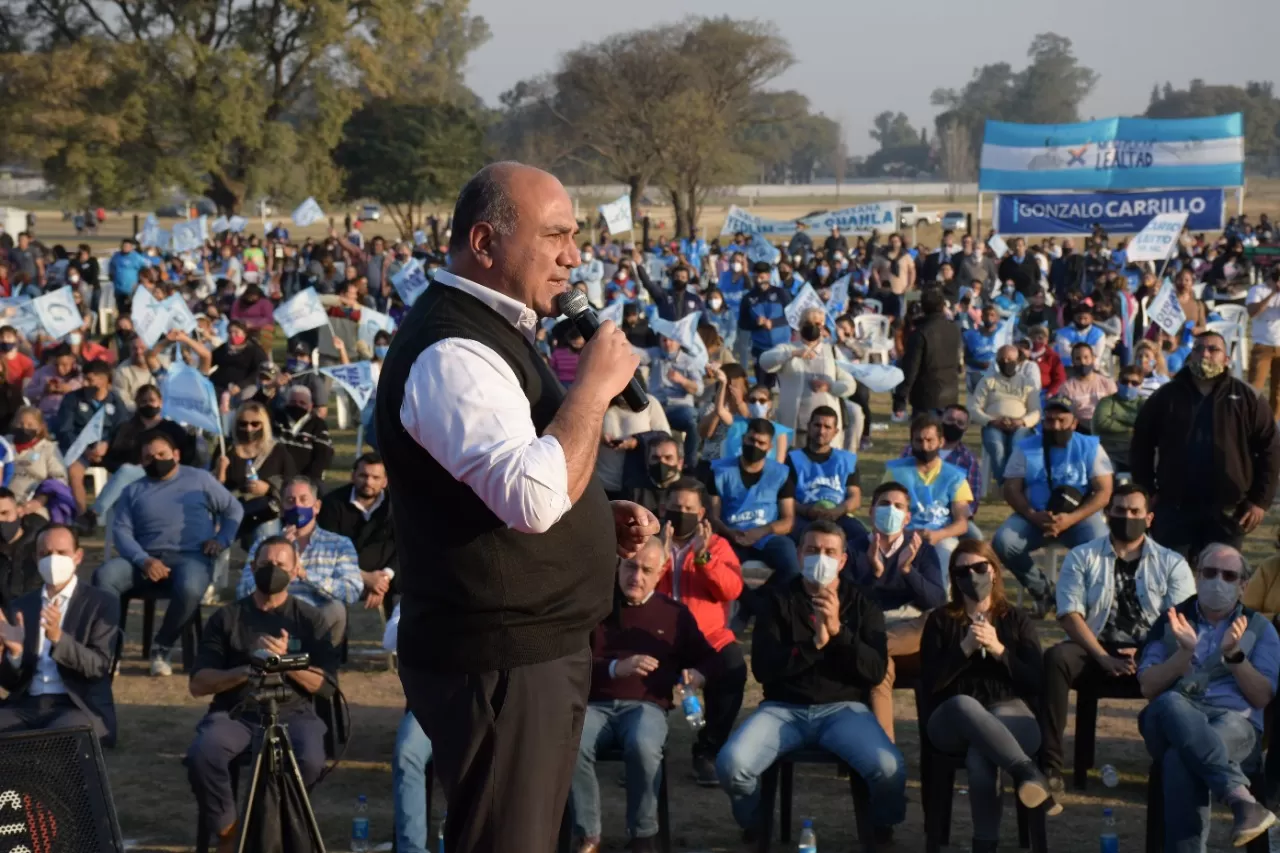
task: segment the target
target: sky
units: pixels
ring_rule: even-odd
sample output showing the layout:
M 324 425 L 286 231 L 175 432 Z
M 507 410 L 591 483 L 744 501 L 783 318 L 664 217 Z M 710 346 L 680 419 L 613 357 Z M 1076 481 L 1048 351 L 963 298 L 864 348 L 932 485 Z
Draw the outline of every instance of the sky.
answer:
M 856 0 L 695 0 L 648 0 L 618 4 L 580 0 L 471 0 L 471 10 L 487 19 L 493 38 L 472 54 L 466 69 L 467 84 L 493 107 L 498 95 L 520 80 L 553 70 L 563 53 L 616 32 L 674 22 L 690 14 L 754 19 L 775 23 L 798 59 L 770 88 L 793 89 L 809 97 L 813 109 L 841 122 L 850 154 L 871 154 L 878 146 L 868 135 L 874 115 L 885 110 L 906 112 L 915 127 L 931 126 L 936 110 L 928 100 L 935 87 L 961 88 L 979 66 L 1006 60 L 1017 70 L 1026 66 L 1026 51 L 1036 33 L 1053 32 L 1071 39 L 1079 61 L 1101 74 L 1096 88 L 1080 109 L 1083 119 L 1143 113 L 1154 83 L 1170 82 L 1182 89 L 1195 77 L 1212 84 L 1243 84 L 1249 80 L 1280 80 L 1274 45 L 1280 41 L 1280 14 L 1273 0 L 1235 0 L 1223 5 L 1185 0 L 1076 0 L 1050 3 L 1043 0 L 910 0 L 902 4 Z M 1224 23 L 1218 9 L 1230 10 Z

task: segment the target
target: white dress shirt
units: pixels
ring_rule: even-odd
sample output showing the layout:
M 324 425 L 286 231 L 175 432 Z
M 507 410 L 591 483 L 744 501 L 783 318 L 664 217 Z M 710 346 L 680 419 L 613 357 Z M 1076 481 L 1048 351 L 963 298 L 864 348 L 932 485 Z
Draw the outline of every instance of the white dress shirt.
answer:
M 35 673 L 29 688 L 30 695 L 66 694 L 67 690 L 59 672 L 58 665 L 51 658 L 52 643 L 48 641 L 43 624 L 38 627 L 37 642 L 39 650 Z M 70 599 L 79 580 L 73 575 L 70 581 L 52 600 L 57 602 L 59 609 L 59 629 L 64 624 Z M 41 591 L 42 610 L 51 603 L 47 586 L 42 586 Z
M 525 533 L 544 533 L 570 509 L 567 465 L 563 449 L 554 435 L 538 436 L 532 421 L 529 403 L 513 369 L 495 350 L 471 339 L 447 338 L 427 347 L 415 360 L 406 383 L 400 414 L 403 427 L 454 478 L 470 487 L 491 511 L 510 528 Z M 515 299 L 440 269 L 434 275 L 434 284 L 454 287 L 478 299 L 504 317 L 532 343 L 537 329 L 537 314 Z

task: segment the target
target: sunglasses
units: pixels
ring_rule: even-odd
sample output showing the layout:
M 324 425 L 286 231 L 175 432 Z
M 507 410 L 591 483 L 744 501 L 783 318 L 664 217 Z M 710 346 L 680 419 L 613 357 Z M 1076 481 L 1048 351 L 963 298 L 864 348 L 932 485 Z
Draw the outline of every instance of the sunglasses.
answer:
M 1241 572 L 1234 570 L 1226 570 L 1205 566 L 1200 568 L 1200 574 L 1207 580 L 1213 580 L 1220 577 L 1228 583 L 1235 583 L 1239 581 L 1241 577 Z
M 1118 384 L 1128 387 L 1138 388 L 1142 385 L 1140 381 L 1123 381 Z
M 978 562 L 955 566 L 951 574 L 958 575 L 966 571 L 977 574 L 987 574 L 991 569 L 991 565 L 989 561 L 980 561 Z

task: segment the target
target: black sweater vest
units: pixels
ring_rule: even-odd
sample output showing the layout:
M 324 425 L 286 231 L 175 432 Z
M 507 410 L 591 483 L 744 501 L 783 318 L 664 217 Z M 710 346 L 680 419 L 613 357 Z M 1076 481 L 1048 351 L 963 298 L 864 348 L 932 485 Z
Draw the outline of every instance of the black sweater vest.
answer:
M 386 463 L 400 566 L 401 612 L 398 653 L 405 665 L 442 672 L 486 672 L 552 660 L 587 648 L 590 633 L 610 610 L 616 560 L 616 539 L 609 502 L 594 476 L 584 495 L 544 534 L 526 534 L 507 528 L 468 486 L 456 480 L 406 432 L 399 418 L 405 385 L 417 356 L 433 344 L 448 338 L 471 339 L 489 346 L 512 367 L 529 402 L 532 420 L 539 435 L 549 426 L 565 395 L 563 388 L 528 340 L 507 320 L 478 299 L 449 285 L 434 284 L 416 301 L 394 338 L 381 372 L 375 410 L 378 444 Z M 452 400 L 432 400 L 429 405 L 452 406 Z

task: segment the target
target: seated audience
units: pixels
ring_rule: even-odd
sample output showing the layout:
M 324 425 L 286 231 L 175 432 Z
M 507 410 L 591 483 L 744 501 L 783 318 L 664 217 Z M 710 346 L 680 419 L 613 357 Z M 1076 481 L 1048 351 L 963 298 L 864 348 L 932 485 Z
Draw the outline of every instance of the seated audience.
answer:
M 897 482 L 905 487 L 911 499 L 909 530 L 918 532 L 924 544 L 933 547 L 937 552 L 939 565 L 949 564 L 949 556 L 961 536 L 967 535 L 969 527 L 969 506 L 975 500 L 963 470 L 940 459 L 940 450 L 942 446 L 941 423 L 933 414 L 926 413 L 915 416 L 911 424 L 912 458 L 889 461 L 886 465 L 884 482 Z
M 873 527 L 869 543 L 862 549 L 851 549 L 847 573 L 865 597 L 875 604 L 882 613 L 886 629 L 888 657 L 885 675 L 870 691 L 870 707 L 890 740 L 894 740 L 893 689 L 899 664 L 913 670 L 927 613 L 946 602 L 946 592 L 936 549 L 925 547 L 920 533 L 906 531 L 911 519 L 911 501 L 906 486 L 890 481 L 881 484 L 872 494 L 870 513 Z
M 82 387 L 83 381 L 75 355 L 67 345 L 61 344 L 44 352 L 42 358 L 43 364 L 32 373 L 25 386 L 25 395 L 31 404 L 37 406 L 45 419 L 56 427 L 58 414 L 64 395 Z
M 1134 367 L 1138 368 L 1141 384 L 1137 395 L 1144 400 L 1171 380 L 1162 351 L 1156 341 L 1144 340 L 1137 343 L 1134 348 Z
M 35 513 L 24 515 L 14 493 L 8 488 L 0 487 L 0 608 L 6 607 L 16 599 L 40 588 L 42 581 L 40 576 L 36 551 L 38 533 L 47 525 L 47 519 Z
M 269 535 L 280 532 L 279 509 L 284 485 L 298 475 L 293 458 L 284 445 L 274 440 L 268 409 L 261 402 L 247 401 L 236 412 L 227 455 L 215 452 L 211 467 L 217 478 L 240 501 L 243 513 L 239 539 L 242 548 L 247 549 L 258 534 Z
M 116 717 L 111 688 L 111 669 L 119 626 L 119 604 L 109 595 L 78 580 L 76 574 L 84 555 L 74 530 L 59 524 L 41 530 L 36 543 L 39 576 L 44 585 L 9 602 L 0 612 L 0 685 L 8 694 L 0 704 L 0 733 L 90 726 L 104 745 L 112 746 L 116 738 Z
M 197 725 L 195 739 L 187 753 L 188 774 L 192 789 L 218 838 L 217 853 L 230 853 L 236 849 L 237 804 L 230 777 L 230 764 L 251 748 L 262 717 L 254 704 L 245 705 L 251 672 L 250 657 L 256 649 L 280 655 L 300 653 L 309 655 L 309 668 L 284 673 L 284 684 L 295 696 L 280 706 L 280 722 L 288 726 L 289 737 L 304 785 L 314 785 L 323 769 L 325 724 L 314 713 L 313 696 L 331 695 L 339 661 L 320 612 L 289 594 L 289 587 L 303 570 L 292 542 L 278 535 L 261 541 L 256 558 L 252 562 L 253 591 L 214 612 L 204 630 L 188 684 L 193 697 L 212 696 L 208 710 Z
M 1280 638 L 1269 620 L 1238 603 L 1242 591 L 1249 581 L 1250 567 L 1238 551 L 1227 545 L 1211 544 L 1198 556 L 1195 596 L 1163 613 L 1153 627 L 1138 664 L 1138 679 L 1149 704 L 1139 716 L 1139 728 L 1153 761 L 1160 762 L 1163 787 L 1166 850 L 1205 850 L 1212 800 L 1228 805 L 1233 815 L 1231 842 L 1238 849 L 1266 832 L 1276 821 L 1275 815 L 1255 799 L 1241 765 L 1260 754 L 1266 708 L 1274 698 L 1280 666 Z
M 1057 395 L 1067 378 L 1066 370 L 1061 357 L 1049 344 L 1049 330 L 1044 326 L 1034 326 L 1028 332 L 1030 347 L 1027 359 L 1040 370 L 1041 387 L 1046 396 L 1051 397 Z
M 777 375 L 778 398 L 775 419 L 796 432 L 795 441 L 797 446 L 803 446 L 805 430 L 813 409 L 826 406 L 838 411 L 841 400 L 853 394 L 859 386 L 850 374 L 837 366 L 838 355 L 830 339 L 824 337 L 826 314 L 820 307 L 805 310 L 798 333 L 799 340 L 778 345 L 760 355 L 760 368 L 768 373 Z M 847 426 L 861 435 L 863 425 L 839 424 L 838 429 L 842 433 Z
M 655 591 L 668 561 L 662 541 L 651 537 L 633 558 L 620 560 L 613 612 L 593 631 L 590 642 L 592 658 L 591 685 L 571 789 L 575 829 L 581 843 L 577 853 L 599 853 L 602 834 L 599 785 L 596 775 L 596 755 L 601 750 L 620 747 L 623 751 L 627 797 L 626 820 L 631 852 L 657 853 L 658 795 L 661 779 L 661 763 L 668 735 L 667 714 L 673 705 L 672 692 L 677 683 L 695 691 L 705 683 L 701 669 L 715 663 L 715 654 L 687 606 Z
M 21 514 L 41 516 L 47 520 L 50 516 L 49 505 L 55 502 L 60 493 L 70 494 L 67 471 L 56 443 L 51 438 L 39 409 L 31 406 L 22 406 L 15 414 L 10 436 L 15 455 L 11 461 L 12 473 L 7 486 L 18 501 Z
M 1093 307 L 1085 302 L 1076 305 L 1072 314 L 1070 308 L 1066 309 L 1068 315 L 1072 320 L 1072 324 L 1065 326 L 1058 331 L 1055 347 L 1062 361 L 1063 366 L 1069 369 L 1073 366 L 1077 344 L 1084 343 L 1090 347 L 1095 361 L 1101 358 L 1105 332 L 1093 323 Z
M 774 428 L 770 457 L 785 464 L 789 450 L 795 446 L 793 429 L 773 419 L 773 400 L 771 391 L 763 385 L 755 385 L 746 390 L 746 415 L 734 417 L 724 435 L 721 458 L 737 457 L 742 453 L 743 441 L 751 421 L 758 418 L 768 421 Z
M 1030 434 L 1040 422 L 1041 412 L 1039 381 L 1032 383 L 1019 368 L 1018 349 L 1011 345 L 1004 345 L 996 353 L 996 373 L 982 378 L 969 402 L 968 412 L 973 422 L 981 427 L 981 442 L 995 483 L 1002 486 L 1004 481 L 1004 467 L 1014 443 Z
M 1033 553 L 1053 539 L 1070 548 L 1103 537 L 1107 529 L 1100 510 L 1110 503 L 1114 468 L 1097 438 L 1077 433 L 1071 401 L 1058 396 L 1045 403 L 1043 434 L 1029 436 L 1016 443 L 1005 470 L 1004 497 L 1013 511 L 992 537 L 996 553 L 1032 597 L 1041 616 L 1053 605 L 1053 587 L 1033 561 Z
M 681 445 L 670 434 L 652 437 L 648 445 L 647 463 L 644 473 L 635 475 L 624 481 L 623 498 L 642 505 L 657 516 L 666 504 L 667 490 L 681 478 L 684 469 Z
M 629 454 L 640 447 L 643 439 L 650 434 L 669 434 L 670 426 L 660 402 L 655 397 L 649 397 L 646 409 L 638 413 L 631 411 L 629 407 L 617 400 L 606 410 L 602 427 L 601 444 L 597 457 L 596 476 L 611 499 L 620 499 L 623 495 L 623 484 L 627 479 Z
M 130 357 L 123 360 L 115 367 L 112 384 L 113 389 L 131 412 L 134 408 L 136 403 L 135 399 L 137 391 L 145 386 L 154 387 L 157 383 L 157 374 L 161 373 L 163 368 L 156 348 L 149 348 L 142 337 L 138 335 L 131 339 L 129 346 L 130 350 Z
M 1082 342 L 1075 344 L 1072 348 L 1073 363 L 1068 372 L 1070 377 L 1062 386 L 1060 393 L 1072 401 L 1077 422 L 1077 430 L 1085 434 L 1092 434 L 1090 427 L 1094 411 L 1100 400 L 1116 393 L 1117 387 L 1115 381 L 1096 370 L 1094 349 L 1088 344 Z
M 89 445 L 80 458 L 68 461 L 68 478 L 78 514 L 87 510 L 87 497 L 84 482 L 86 468 L 103 464 L 111 443 L 120 427 L 129 419 L 130 413 L 120 398 L 111 388 L 111 369 L 105 361 L 95 360 L 84 366 L 84 386 L 69 392 L 62 399 L 55 422 L 59 448 L 65 455 L 99 410 L 104 412 L 101 440 Z
M 293 458 L 295 471 L 316 483 L 321 482 L 324 472 L 332 461 L 334 452 L 327 425 L 324 419 L 312 409 L 312 391 L 306 385 L 290 385 L 285 392 L 286 400 L 283 409 L 273 421 L 273 429 L 276 439 Z
M 666 568 L 658 583 L 658 591 L 688 606 L 707 641 L 717 653 L 718 665 L 704 674 L 705 725 L 698 731 L 693 744 L 693 765 L 695 781 L 703 787 L 716 787 L 715 758 L 727 740 L 741 708 L 747 675 L 747 669 L 741 646 L 727 624 L 730 603 L 741 596 L 743 581 L 739 561 L 728 541 L 713 532 L 706 515 L 702 485 L 694 478 L 682 478 L 667 491 L 665 506 L 659 514 L 664 523 L 663 536 L 668 556 Z
M 394 809 L 394 842 L 398 853 L 428 853 L 430 816 L 426 812 L 427 786 L 426 770 L 432 755 L 432 744 L 415 717 L 407 708 L 398 726 L 392 758 L 392 778 Z M 385 627 L 382 647 L 393 654 L 397 651 L 400 606 L 397 602 Z
M 249 338 L 246 325 L 242 321 L 233 319 L 228 325 L 227 341 L 213 351 L 212 362 L 216 369 L 209 375 L 220 398 L 225 394 L 234 403 L 238 403 L 240 392 L 257 381 L 260 366 L 271 359 L 255 341 Z
M 1120 370 L 1115 393 L 1099 401 L 1093 415 L 1092 424 L 1093 434 L 1099 438 L 1102 448 L 1112 460 L 1116 473 L 1129 473 L 1129 449 L 1138 414 L 1144 402 L 1140 387 L 1142 383 L 1141 373 L 1137 365 L 1128 365 Z
M 97 569 L 93 584 L 118 598 L 127 592 L 144 597 L 166 597 L 170 600 L 155 636 L 150 667 L 152 676 L 171 676 L 170 652 L 185 625 L 194 616 L 211 581 L 214 558 L 231 546 L 243 514 L 239 503 L 206 471 L 181 464 L 180 452 L 169 434 L 156 430 L 141 439 L 141 463 L 146 477 L 125 488 L 115 508 L 112 538 L 117 554 Z
M 298 476 L 289 481 L 283 489 L 281 519 L 284 537 L 293 543 L 299 554 L 299 566 L 292 579 L 289 591 L 291 596 L 301 599 L 320 611 L 322 625 L 329 630 L 333 644 L 338 646 L 346 633 L 346 605 L 356 604 L 366 592 L 355 547 L 349 538 L 317 527 L 316 511 L 319 504 L 317 486 L 306 477 Z M 254 557 L 260 545 L 268 536 L 261 534 L 251 548 L 237 588 L 237 594 L 243 597 L 252 593 Z
M 866 705 L 873 689 L 884 680 L 888 656 L 882 611 L 859 591 L 855 581 L 841 575 L 848 553 L 842 529 L 828 521 L 816 521 L 807 529 L 799 549 L 804 575 L 766 589 L 753 639 L 751 660 L 753 674 L 763 688 L 763 702 L 737 729 L 717 757 L 717 773 L 730 798 L 734 818 L 752 842 L 757 840 L 761 821 L 760 776 L 779 759 L 795 749 L 822 748 L 849 765 L 869 788 L 877 843 L 891 843 L 893 826 L 905 820 L 906 763 Z
M 982 321 L 979 327 L 965 331 L 962 336 L 966 371 L 966 389 L 972 394 L 986 372 L 996 360 L 1000 339 L 1003 333 L 1000 323 L 1000 315 L 999 310 L 994 303 L 986 303 L 981 312 Z
M 747 421 L 750 417 L 747 399 L 749 386 L 746 370 L 740 363 L 719 364 L 714 373 L 716 387 L 713 399 L 706 402 L 700 412 L 699 433 L 703 440 L 700 449 L 700 463 L 709 463 L 730 455 L 727 440 L 729 429 L 740 420 Z M 762 396 L 769 397 L 767 392 Z
M 806 447 L 789 452 L 787 463 L 796 482 L 796 523 L 790 535 L 797 542 L 810 521 L 823 520 L 831 521 L 841 526 L 852 549 L 865 548 L 868 532 L 854 516 L 861 504 L 861 491 L 856 454 L 831 446 L 839 432 L 839 419 L 834 409 L 819 405 L 811 412 L 806 433 Z
M 650 395 L 661 403 L 671 428 L 684 433 L 684 458 L 690 468 L 698 457 L 699 441 L 696 402 L 703 392 L 702 371 L 691 355 L 683 350 L 679 341 L 659 335 L 659 348 L 639 350 L 641 365 L 649 370 L 648 386 Z
M 973 826 L 972 853 L 997 853 L 1003 796 L 1002 772 L 1012 778 L 1019 802 L 1030 809 L 1038 807 L 1051 797 L 1048 782 L 1033 760 L 1041 741 L 1035 713 L 1042 692 L 1043 668 L 1040 641 L 1032 618 L 1005 598 L 1001 565 L 988 543 L 971 540 L 961 542 L 951 557 L 948 604 L 929 613 L 921 641 L 921 682 L 928 744 L 934 751 L 964 758 Z M 1061 805 L 1051 804 L 1050 814 L 1061 812 Z
M 399 569 L 385 466 L 379 454 L 369 452 L 358 457 L 353 467 L 350 485 L 341 486 L 329 492 L 321 501 L 317 521 L 319 527 L 350 540 L 355 547 L 366 594 L 365 606 L 369 608 L 382 607 L 389 612 L 397 587 L 395 579 Z
M 1045 683 L 1042 710 L 1042 736 L 1041 766 L 1049 775 L 1055 794 L 1062 792 L 1063 738 L 1067 722 L 1069 690 L 1085 681 L 1133 675 L 1136 671 L 1136 656 L 1158 616 L 1194 594 L 1195 582 L 1187 562 L 1177 553 L 1159 545 L 1147 533 L 1152 518 L 1147 492 L 1137 484 L 1118 485 L 1111 498 L 1107 516 L 1109 534 L 1071 549 L 1063 561 L 1056 592 L 1058 620 L 1069 638 L 1052 647 L 1045 655 Z
M 317 417 L 323 420 L 328 417 L 329 379 L 314 369 L 318 366 L 313 363 L 314 348 L 306 340 L 297 339 L 289 346 L 288 353 L 283 372 L 279 375 L 278 383 L 282 393 L 277 395 L 281 400 L 277 407 L 272 408 L 273 414 L 278 418 L 284 414 L 283 408 L 291 402 L 287 390 L 300 386 L 307 388 L 310 393 L 310 408 Z M 339 345 L 340 337 L 334 335 L 335 349 L 339 349 L 340 356 L 345 357 L 345 345 Z

